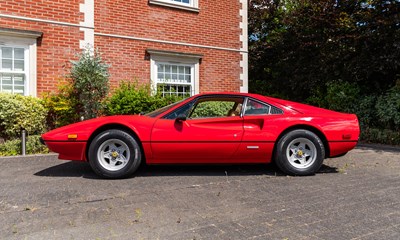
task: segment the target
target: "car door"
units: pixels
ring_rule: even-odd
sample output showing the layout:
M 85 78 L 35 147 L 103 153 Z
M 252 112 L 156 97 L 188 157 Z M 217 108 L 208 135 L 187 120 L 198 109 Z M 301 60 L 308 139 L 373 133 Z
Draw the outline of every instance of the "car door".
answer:
M 268 162 L 271 160 L 276 137 L 277 127 L 276 121 L 281 119 L 282 110 L 273 106 L 251 98 L 246 98 L 245 108 L 243 114 L 243 125 L 244 131 L 242 141 L 234 157 L 239 159 L 236 161 L 258 163 Z
M 152 130 L 151 137 L 152 158 L 154 163 L 220 163 L 229 162 L 232 156 L 239 146 L 243 135 L 243 119 L 240 115 L 243 102 L 243 97 L 222 96 L 208 96 L 199 98 L 162 118 L 158 119 L 155 123 Z

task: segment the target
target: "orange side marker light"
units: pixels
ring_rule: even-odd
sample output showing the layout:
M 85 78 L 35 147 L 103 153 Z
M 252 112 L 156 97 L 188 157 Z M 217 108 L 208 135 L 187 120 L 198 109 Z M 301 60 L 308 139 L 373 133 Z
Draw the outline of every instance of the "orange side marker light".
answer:
M 77 134 L 68 134 L 68 140 L 75 140 L 79 137 L 78 136 Z

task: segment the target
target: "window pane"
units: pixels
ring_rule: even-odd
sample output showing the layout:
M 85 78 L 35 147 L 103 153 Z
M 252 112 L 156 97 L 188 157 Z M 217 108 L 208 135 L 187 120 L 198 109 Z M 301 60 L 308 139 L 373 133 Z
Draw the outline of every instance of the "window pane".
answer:
M 191 67 L 185 67 L 185 74 L 191 74 Z
M 20 85 L 24 86 L 24 75 L 14 75 L 14 85 Z
M 7 59 L 3 59 L 2 62 L 2 70 L 7 70 L 11 71 L 12 69 L 12 60 L 10 59 L 11 60 Z
M 12 76 L 10 75 L 3 75 L 2 78 L 2 84 L 5 85 L 12 85 Z
M 172 73 L 177 73 L 177 70 L 178 66 L 172 66 Z
M 10 85 L 3 85 L 2 88 L 2 92 L 11 93 L 12 93 L 12 86 Z
M 24 86 L 15 86 L 14 88 L 14 92 L 15 94 L 19 94 L 24 95 Z
M 14 60 L 14 71 L 24 71 L 24 60 Z
M 158 76 L 158 81 L 163 81 L 164 79 L 164 75 L 161 71 L 161 74 L 159 71 Z
M 17 59 L 23 60 L 24 58 L 24 49 L 22 48 L 15 48 L 14 51 L 14 58 Z
M 5 58 L 12 59 L 12 48 L 10 47 L 3 47 L 1 48 L 2 52 L 2 56 L 0 56 L 4 59 Z
M 164 72 L 164 65 L 160 64 L 158 66 L 158 70 L 159 74 L 160 72 Z
M 165 72 L 168 73 L 166 72 L 170 73 L 171 71 L 171 66 L 169 65 L 165 65 Z
M 270 106 L 265 104 L 263 104 L 259 102 L 251 100 L 248 100 L 246 107 L 245 114 L 248 115 L 256 115 L 265 114 L 269 114 L 270 108 Z

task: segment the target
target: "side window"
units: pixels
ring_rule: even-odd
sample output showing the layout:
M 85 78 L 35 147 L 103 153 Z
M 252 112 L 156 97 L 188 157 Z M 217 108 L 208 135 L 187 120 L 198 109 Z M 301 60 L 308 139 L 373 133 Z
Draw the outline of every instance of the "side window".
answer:
M 228 97 L 203 97 L 188 103 L 163 117 L 165 119 L 175 119 L 179 116 L 185 115 L 188 118 L 194 119 L 203 118 L 226 117 L 240 116 L 241 111 L 244 99 L 241 97 Z
M 249 99 L 247 102 L 245 112 L 244 114 L 247 115 L 257 115 L 266 114 L 270 114 L 271 106 L 266 104 L 260 103 L 260 102 Z
M 167 119 L 175 119 L 179 116 L 183 115 L 187 117 L 189 113 L 192 108 L 194 101 L 192 101 L 188 103 L 174 111 L 170 113 L 164 117 L 162 118 Z
M 194 107 L 189 117 L 193 119 L 200 118 L 224 117 L 240 116 L 240 112 L 243 102 L 243 98 L 223 97 L 225 98 L 206 98 L 200 99 Z

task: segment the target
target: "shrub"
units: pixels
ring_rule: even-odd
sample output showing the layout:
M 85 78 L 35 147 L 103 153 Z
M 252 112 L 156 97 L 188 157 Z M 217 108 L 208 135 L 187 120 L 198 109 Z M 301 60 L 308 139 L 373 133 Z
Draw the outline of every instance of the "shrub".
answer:
M 327 107 L 330 109 L 343 112 L 354 113 L 356 108 L 355 106 L 359 99 L 360 93 L 360 89 L 356 84 L 343 81 L 335 81 L 333 82 L 327 83 L 327 90 L 326 99 Z
M 72 93 L 72 84 L 67 84 L 60 87 L 58 93 L 48 93 L 43 96 L 42 103 L 44 105 L 48 112 L 46 119 L 48 129 L 52 129 L 69 124 L 75 122 L 79 121 L 79 116 L 75 110 L 77 103 L 77 98 L 71 97 Z
M 39 139 L 41 135 L 33 135 L 27 137 L 26 148 L 26 153 L 29 154 L 33 154 L 48 153 L 49 151 L 47 147 L 45 145 L 41 144 Z M 3 142 L 5 143 L 0 144 L 0 156 L 13 156 L 21 154 L 21 140 L 19 139 L 13 139 L 15 140 L 10 140 Z
M 376 143 L 392 145 L 400 145 L 400 132 L 387 129 L 369 128 L 363 128 L 361 132 L 360 140 L 363 142 L 372 143 Z
M 9 139 L 15 137 L 19 137 L 21 128 L 26 129 L 29 134 L 36 134 L 41 133 L 45 131 L 45 119 L 47 114 L 46 110 L 39 99 L 33 97 L 17 95 L 5 93 L 0 93 L 0 137 L 5 139 Z
M 132 114 L 138 114 L 144 112 L 149 112 L 177 101 L 183 98 L 176 96 L 170 96 L 162 97 L 160 93 L 158 93 L 155 95 L 151 95 L 151 89 L 149 85 L 140 85 L 136 82 L 122 82 L 112 95 L 112 96 L 105 101 L 106 105 L 105 110 L 105 115 Z
M 369 96 L 363 96 L 355 103 L 354 104 L 354 113 L 357 115 L 362 129 L 368 127 L 377 126 L 377 116 L 375 107 L 377 99 L 377 96 L 371 95 Z
M 376 110 L 379 121 L 382 125 L 384 127 L 389 129 L 398 130 L 400 129 L 400 86 L 395 86 L 386 93 L 386 94 L 379 97 L 376 104 Z
M 76 112 L 86 119 L 98 117 L 103 108 L 102 101 L 107 95 L 109 90 L 109 80 L 108 65 L 104 63 L 99 52 L 88 48 L 86 48 L 79 56 L 79 61 L 72 61 L 72 67 L 70 73 L 70 77 L 72 80 L 73 95 L 69 97 L 77 99 Z

